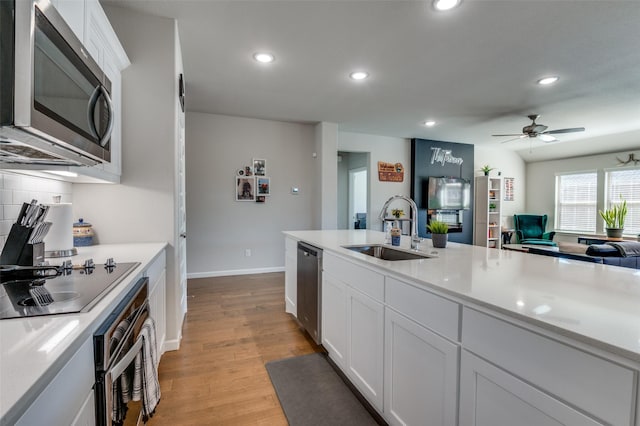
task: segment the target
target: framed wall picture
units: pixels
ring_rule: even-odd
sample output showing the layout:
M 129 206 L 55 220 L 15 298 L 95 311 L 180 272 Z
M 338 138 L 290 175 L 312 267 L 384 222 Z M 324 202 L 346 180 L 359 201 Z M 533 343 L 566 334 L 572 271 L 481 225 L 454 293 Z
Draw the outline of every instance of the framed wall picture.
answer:
M 269 196 L 270 194 L 270 178 L 268 177 L 260 176 L 256 176 L 257 184 L 257 195 L 262 196 Z
M 253 170 L 255 175 L 258 176 L 265 176 L 266 174 L 266 160 L 264 159 L 253 159 Z
M 236 176 L 236 201 L 250 201 L 254 202 L 256 198 L 255 185 L 255 177 L 246 177 Z
M 506 177 L 504 179 L 504 201 L 514 201 L 514 178 Z

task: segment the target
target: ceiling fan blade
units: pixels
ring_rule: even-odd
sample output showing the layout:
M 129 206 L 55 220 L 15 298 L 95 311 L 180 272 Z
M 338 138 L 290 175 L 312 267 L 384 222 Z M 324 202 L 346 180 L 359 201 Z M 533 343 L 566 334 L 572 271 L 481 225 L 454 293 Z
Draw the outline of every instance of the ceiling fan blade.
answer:
M 509 142 L 520 139 L 526 138 L 528 136 L 526 135 L 519 135 L 518 137 L 514 138 L 501 142 L 501 144 Z M 505 136 L 515 136 L 513 135 L 502 135 Z M 497 136 L 499 135 L 495 135 L 493 136 Z
M 522 137 L 527 136 L 521 133 L 517 133 L 519 134 L 497 134 L 491 135 L 497 137 L 502 137 L 515 136 Z
M 577 128 L 570 128 L 560 129 L 542 132 L 545 134 L 560 134 L 565 133 L 580 132 L 585 131 L 585 127 L 581 127 Z

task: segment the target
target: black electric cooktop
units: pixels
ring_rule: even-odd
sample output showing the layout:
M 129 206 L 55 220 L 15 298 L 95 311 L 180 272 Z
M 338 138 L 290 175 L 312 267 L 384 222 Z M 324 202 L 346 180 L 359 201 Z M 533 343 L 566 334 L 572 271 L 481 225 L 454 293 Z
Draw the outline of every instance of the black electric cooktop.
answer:
M 111 266 L 95 265 L 89 260 L 81 266 L 75 266 L 68 263 L 55 269 L 51 269 L 40 271 L 30 271 L 18 270 L 14 272 L 3 270 L 0 279 L 0 319 L 17 318 L 70 313 L 87 312 L 96 304 L 127 275 L 140 263 L 112 263 Z

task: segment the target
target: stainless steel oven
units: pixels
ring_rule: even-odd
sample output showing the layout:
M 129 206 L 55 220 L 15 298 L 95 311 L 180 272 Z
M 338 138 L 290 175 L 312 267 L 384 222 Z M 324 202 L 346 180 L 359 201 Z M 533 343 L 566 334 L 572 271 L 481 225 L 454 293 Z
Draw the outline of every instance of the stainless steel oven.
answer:
M 2 46 L 0 56 L 0 161 L 10 163 L 85 165 L 92 165 L 110 160 L 110 138 L 114 118 L 110 95 L 111 83 L 60 15 L 48 0 L 1 0 L 0 5 L 0 23 L 2 27 Z
M 94 334 L 94 348 L 96 379 L 94 388 L 96 404 L 96 422 L 98 426 L 121 424 L 128 425 L 137 425 L 142 416 L 142 408 L 140 402 L 130 401 L 127 395 L 132 389 L 128 388 L 131 384 L 135 358 L 142 348 L 143 339 L 138 336 L 145 321 L 149 316 L 148 293 L 148 277 L 140 279 Z

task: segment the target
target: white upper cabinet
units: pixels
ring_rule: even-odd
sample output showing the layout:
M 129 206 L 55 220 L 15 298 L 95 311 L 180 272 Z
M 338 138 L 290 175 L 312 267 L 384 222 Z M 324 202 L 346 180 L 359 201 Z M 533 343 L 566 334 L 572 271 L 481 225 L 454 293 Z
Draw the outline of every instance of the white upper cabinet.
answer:
M 108 182 L 118 183 L 120 179 L 122 159 L 122 148 L 121 131 L 122 127 L 121 116 L 122 103 L 121 94 L 121 71 L 130 65 L 130 61 L 98 0 L 50 0 L 83 44 L 97 64 L 105 73 L 111 83 L 111 95 L 113 107 L 114 124 L 110 142 L 111 146 L 111 162 L 89 167 L 70 167 L 70 169 L 80 175 Z M 78 181 L 82 181 L 81 177 Z

